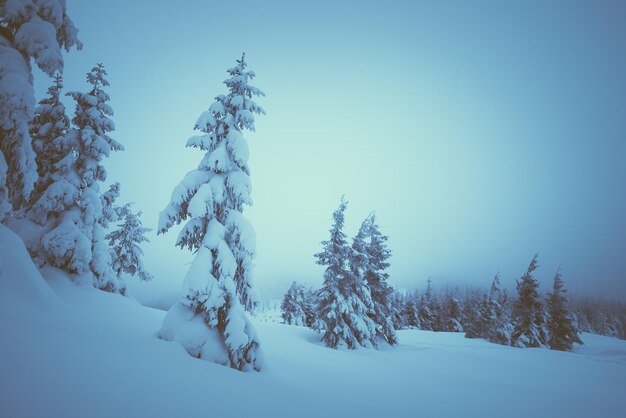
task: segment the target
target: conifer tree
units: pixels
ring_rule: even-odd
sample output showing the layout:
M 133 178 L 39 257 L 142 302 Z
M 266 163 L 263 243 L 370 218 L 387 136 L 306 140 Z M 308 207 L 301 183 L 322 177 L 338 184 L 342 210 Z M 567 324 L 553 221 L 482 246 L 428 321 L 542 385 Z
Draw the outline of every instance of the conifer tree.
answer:
M 513 328 L 512 339 L 512 345 L 520 347 L 542 347 L 546 345 L 547 341 L 544 313 L 542 304 L 539 298 L 538 290 L 539 284 L 532 274 L 537 269 L 537 255 L 535 255 L 532 260 L 526 272 L 517 283 L 517 287 L 518 297 L 513 306 L 512 317 Z
M 397 343 L 397 338 L 393 323 L 393 317 L 397 314 L 397 309 L 393 303 L 394 290 L 388 283 L 389 274 L 387 270 L 390 266 L 388 260 L 391 256 L 391 252 L 387 246 L 388 237 L 380 232 L 380 228 L 376 222 L 376 217 L 373 213 L 366 222 L 366 225 L 369 242 L 365 249 L 368 262 L 364 276 L 371 293 L 374 311 L 370 316 L 377 326 L 379 337 L 383 338 L 387 343 L 392 345 Z
M 35 105 L 31 59 L 46 74 L 51 77 L 56 73 L 61 73 L 63 69 L 62 49 L 69 50 L 73 45 L 80 49 L 81 45 L 77 38 L 78 31 L 67 14 L 65 0 L 41 0 L 35 1 L 16 0 L 0 2 L 0 139 L 0 219 L 11 209 L 18 211 L 27 205 L 37 177 L 37 168 L 29 130 L 29 123 L 32 117 Z
M 227 94 L 216 96 L 215 101 L 197 120 L 195 128 L 204 134 L 188 139 L 187 146 L 201 149 L 206 154 L 196 169 L 188 173 L 172 194 L 171 202 L 160 215 L 158 233 L 164 233 L 174 225 L 186 221 L 175 245 L 194 251 L 195 257 L 185 279 L 186 296 L 168 312 L 160 332 L 161 338 L 180 341 L 191 355 L 229 365 L 233 368 L 246 371 L 260 370 L 262 366 L 261 352 L 256 333 L 243 308 L 254 306 L 250 277 L 251 261 L 255 253 L 255 237 L 251 224 L 242 216 L 243 206 L 251 204 L 247 143 L 243 136 L 243 130 L 254 130 L 254 115 L 265 113 L 254 101 L 252 97 L 265 95 L 262 91 L 248 84 L 255 74 L 248 70 L 244 55 L 228 72 L 229 78 L 223 82 L 228 88 Z M 202 324 L 205 335 L 198 344 L 192 344 L 184 336 L 189 321 Z
M 294 281 L 283 297 L 281 305 L 281 315 L 285 323 L 291 325 L 306 326 L 310 320 L 307 316 L 307 297 L 306 292 L 303 286 Z
M 483 338 L 487 339 L 489 334 L 489 330 L 491 326 L 491 312 L 489 299 L 486 294 L 482 294 L 477 301 L 475 301 L 474 307 L 475 311 L 471 318 L 471 322 L 464 327 L 467 338 Z
M 547 302 L 548 312 L 548 320 L 547 324 L 548 336 L 548 344 L 550 348 L 554 350 L 569 351 L 573 348 L 574 343 L 582 344 L 573 316 L 567 309 L 567 299 L 561 274 L 557 269 L 554 279 L 552 292 L 548 294 Z
M 134 213 L 131 209 L 131 203 L 129 203 L 118 209 L 117 218 L 123 222 L 117 226 L 119 228 L 106 235 L 110 249 L 112 261 L 112 267 L 119 279 L 123 273 L 133 276 L 137 275 L 140 280 L 144 281 L 148 281 L 152 280 L 153 276 L 145 270 L 143 263 L 143 252 L 140 246 L 142 242 L 149 242 L 149 239 L 144 235 L 152 229 L 143 226 L 140 219 L 142 212 Z
M 483 338 L 481 311 L 482 313 L 483 296 L 478 289 L 468 289 L 463 300 L 461 323 L 465 332 L 466 338 Z
M 420 318 L 418 308 L 418 306 L 413 299 L 408 299 L 405 304 L 404 309 L 405 320 L 403 326 L 410 328 L 419 329 L 423 329 L 420 322 Z
M 106 171 L 101 161 L 113 151 L 123 150 L 123 146 L 108 135 L 115 128 L 112 119 L 113 111 L 108 104 L 109 95 L 102 89 L 109 85 L 103 64 L 97 64 L 87 75 L 87 81 L 92 87 L 88 93 L 74 92 L 67 93 L 76 101 L 76 110 L 72 120 L 73 126 L 58 142 L 63 150 L 67 150 L 65 156 L 55 164 L 55 170 L 52 175 L 52 182 L 35 203 L 31 211 L 33 218 L 45 227 L 37 253 L 48 264 L 74 274 L 92 273 L 94 286 L 106 291 L 123 293 L 125 287 L 116 277 L 111 267 L 110 253 L 105 240 L 104 228 L 109 221 L 104 215 L 104 202 L 99 189 L 99 184 L 106 180 Z
M 399 330 L 404 328 L 408 326 L 407 321 L 408 323 L 407 302 L 408 304 L 407 298 L 394 289 L 391 298 L 394 309 L 394 313 L 392 317 L 393 325 L 395 330 Z M 416 318 L 415 306 L 413 306 L 414 314 Z
M 488 325 L 486 339 L 492 342 L 504 345 L 511 345 L 511 336 L 513 332 L 513 327 L 510 321 L 508 296 L 505 290 L 500 289 L 500 279 L 498 273 L 494 278 L 490 289 L 488 305 Z
M 30 133 L 32 140 L 32 145 L 36 155 L 38 178 L 34 186 L 34 190 L 30 197 L 32 202 L 36 202 L 49 186 L 54 182 L 53 175 L 56 170 L 56 164 L 66 156 L 70 150 L 64 136 L 70 128 L 70 120 L 66 113 L 66 109 L 60 98 L 63 85 L 63 80 L 61 74 L 56 74 L 54 78 L 54 84 L 48 88 L 48 97 L 41 100 L 35 110 L 34 115 L 30 123 Z
M 328 347 L 334 348 L 343 347 L 354 349 L 361 346 L 368 347 L 377 345 L 375 324 L 368 315 L 372 310 L 371 296 L 365 283 L 354 272 L 357 267 L 351 260 L 352 250 L 348 245 L 344 230 L 344 214 L 348 203 L 342 198 L 339 208 L 333 214 L 333 224 L 330 230 L 330 240 L 322 242 L 323 251 L 315 255 L 318 264 L 326 266 L 323 286 L 318 293 L 317 317 L 319 318 L 315 328 L 319 331 L 324 332 L 322 339 Z
M 305 312 L 305 318 L 306 320 L 305 325 L 308 327 L 312 327 L 318 320 L 316 316 L 317 293 L 310 288 L 304 288 Z
M 403 307 L 403 312 L 404 320 L 401 327 L 405 327 L 418 329 L 422 329 L 420 321 L 419 311 L 418 306 L 416 303 L 417 295 L 407 295 L 406 300 Z
M 442 331 L 449 332 L 463 332 L 463 327 L 461 324 L 461 306 L 459 301 L 454 297 L 450 294 L 447 294 L 443 305 L 440 311 L 444 313 L 443 318 L 442 325 L 443 323 Z
M 428 330 L 435 331 L 437 327 L 436 326 L 436 318 L 434 310 L 435 305 L 433 296 L 432 291 L 432 287 L 431 280 L 430 277 L 427 281 L 427 286 L 426 290 L 419 300 L 418 305 L 418 310 L 420 326 L 420 329 L 424 330 Z
M 395 308 L 392 303 L 393 290 L 387 283 L 388 275 L 386 271 L 389 266 L 388 260 L 391 254 L 386 245 L 388 237 L 381 234 L 379 227 L 376 223 L 375 214 L 371 214 L 368 218 L 364 220 L 357 234 L 353 240 L 350 265 L 355 280 L 360 281 L 361 288 L 365 294 L 361 298 L 366 304 L 370 305 L 368 316 L 375 323 L 378 337 L 392 345 L 397 342 L 392 318 L 395 312 Z

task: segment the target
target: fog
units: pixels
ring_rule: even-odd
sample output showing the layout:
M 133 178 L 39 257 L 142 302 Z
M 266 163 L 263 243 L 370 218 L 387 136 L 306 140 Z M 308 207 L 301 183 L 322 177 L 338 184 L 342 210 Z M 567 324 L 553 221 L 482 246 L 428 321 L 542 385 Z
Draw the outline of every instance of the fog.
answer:
M 423 286 L 429 276 L 435 285 L 488 286 L 498 270 L 505 286 L 512 287 L 535 253 L 539 253 L 538 277 L 546 291 L 559 265 L 569 291 L 626 299 L 626 25 L 625 2 L 527 2 L 506 5 L 499 2 L 325 2 L 89 2 L 68 0 L 68 7 L 85 48 L 66 54 L 65 90 L 85 90 L 84 74 L 97 62 L 103 62 L 108 70 L 116 131 L 111 135 L 127 148 L 105 162 L 110 181 L 122 182 L 121 202 L 131 201 L 144 212 L 144 224 L 154 228 L 174 186 L 202 159 L 202 152 L 184 147 L 197 118 L 225 88 L 226 71 L 245 50 L 249 67 L 258 74 L 253 83 L 268 94 L 258 100 L 268 114 L 257 118 L 256 132 L 248 134 L 254 205 L 244 212 L 256 228 L 258 252 L 254 281 L 263 299 L 277 297 L 294 279 L 319 287 L 323 270 L 312 257 L 328 234 L 332 213 L 344 193 L 348 202 L 346 233 L 354 236 L 361 221 L 373 210 L 392 250 L 391 283 L 404 290 Z M 160 237 L 153 231 L 145 248 L 146 266 L 156 277 L 152 286 L 180 286 L 192 254 L 174 247 L 176 229 Z M 34 81 L 40 98 L 49 83 L 40 73 Z

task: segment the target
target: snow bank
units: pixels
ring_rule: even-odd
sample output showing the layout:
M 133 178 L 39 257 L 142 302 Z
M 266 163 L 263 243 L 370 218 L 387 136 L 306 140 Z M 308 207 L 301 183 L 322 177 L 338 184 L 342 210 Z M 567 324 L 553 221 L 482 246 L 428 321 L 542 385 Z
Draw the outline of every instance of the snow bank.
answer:
M 253 321 L 262 340 L 268 367 L 261 373 L 245 373 L 192 357 L 178 344 L 171 344 L 156 337 L 159 329 L 166 333 L 170 325 L 178 331 L 172 338 L 194 338 L 199 335 L 198 353 L 203 354 L 202 340 L 211 338 L 205 325 L 181 314 L 164 320 L 165 312 L 141 306 L 133 300 L 86 286 L 78 286 L 60 270 L 47 268 L 40 274 L 34 267 L 18 237 L 0 225 L 0 331 L 0 417 L 61 416 L 65 418 L 134 417 L 277 417 L 461 417 L 522 417 L 615 418 L 623 416 L 626 405 L 626 341 L 583 333 L 585 344 L 572 353 L 537 349 L 520 349 L 464 338 L 462 334 L 409 330 L 398 332 L 399 345 L 394 349 L 345 351 L 326 348 L 320 341 L 320 336 L 308 328 Z M 65 309 L 40 309 L 58 304 Z M 184 324 L 170 324 L 170 320 L 186 320 Z
M 57 309 L 62 306 L 56 293 L 50 288 L 33 263 L 22 240 L 13 232 L 5 226 L 0 224 L 0 310 L 7 312 L 38 310 L 48 311 Z
M 187 306 L 177 303 L 167 313 L 159 333 L 159 337 L 167 341 L 175 341 L 181 344 L 191 356 L 224 365 L 229 365 L 229 361 L 226 348 L 218 331 L 215 327 L 209 327 L 204 321 L 201 316 L 195 315 Z

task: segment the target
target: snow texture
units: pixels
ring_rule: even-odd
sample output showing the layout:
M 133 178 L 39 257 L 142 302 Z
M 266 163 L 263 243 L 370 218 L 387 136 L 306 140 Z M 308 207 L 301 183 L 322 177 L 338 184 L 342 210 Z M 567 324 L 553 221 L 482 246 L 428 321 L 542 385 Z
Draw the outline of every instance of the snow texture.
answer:
M 61 416 L 65 418 L 143 416 L 155 418 L 181 416 L 192 418 L 211 415 L 225 418 L 247 416 L 293 417 L 296 410 L 299 417 L 392 416 L 463 417 L 505 416 L 514 417 L 621 418 L 626 407 L 626 341 L 583 333 L 584 344 L 567 353 L 542 349 L 520 349 L 464 338 L 462 334 L 409 330 L 398 331 L 398 347 L 392 350 L 350 352 L 326 349 L 313 331 L 303 327 L 257 322 L 253 324 L 264 337 L 264 350 L 272 371 L 251 376 L 190 357 L 179 345 L 167 344 L 154 337 L 154 330 L 177 330 L 178 339 L 188 338 L 185 345 L 218 362 L 223 351 L 213 351 L 222 341 L 197 317 L 191 317 L 186 306 L 164 321 L 165 312 L 141 306 L 133 300 L 75 285 L 62 271 L 48 267 L 39 274 L 17 237 L 0 225 L 0 328 L 2 335 L 0 355 L 0 417 L 30 417 Z M 170 322 L 179 318 L 191 318 L 183 323 Z M 103 393 L 115 401 L 103 402 Z

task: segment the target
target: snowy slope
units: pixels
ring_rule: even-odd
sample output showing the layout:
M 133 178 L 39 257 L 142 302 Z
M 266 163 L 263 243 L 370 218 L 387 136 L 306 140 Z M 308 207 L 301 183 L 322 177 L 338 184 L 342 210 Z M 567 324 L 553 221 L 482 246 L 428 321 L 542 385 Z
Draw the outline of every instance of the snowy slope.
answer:
M 400 346 L 390 350 L 335 351 L 322 346 L 317 335 L 307 328 L 255 321 L 270 369 L 262 373 L 243 373 L 190 357 L 180 345 L 155 338 L 165 312 L 141 306 L 130 299 L 74 285 L 59 270 L 45 269 L 43 280 L 12 233 L 0 226 L 0 251 L 2 266 L 0 273 L 0 417 L 260 417 L 379 416 L 408 417 L 504 416 L 511 417 L 621 417 L 626 405 L 626 341 L 586 334 L 582 336 L 587 344 L 571 354 L 540 349 L 517 349 L 464 338 L 459 334 L 418 331 L 399 331 Z
M 5 310 L 11 311 L 22 304 L 27 312 L 33 309 L 40 311 L 51 310 L 62 306 L 58 297 L 46 283 L 31 260 L 21 239 L 4 225 L 0 224 L 0 296 L 3 302 L 0 306 L 1 313 Z

